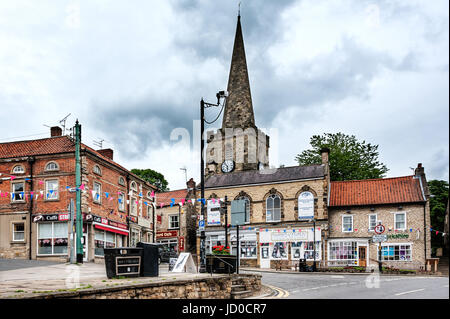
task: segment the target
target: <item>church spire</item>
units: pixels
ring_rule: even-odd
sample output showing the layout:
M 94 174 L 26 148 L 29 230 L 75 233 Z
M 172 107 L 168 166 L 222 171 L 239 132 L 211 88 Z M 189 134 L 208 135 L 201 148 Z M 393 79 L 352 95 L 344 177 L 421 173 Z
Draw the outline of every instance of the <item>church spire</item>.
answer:
M 223 117 L 222 128 L 235 128 L 240 127 L 244 129 L 250 127 L 255 127 L 255 123 L 250 88 L 247 66 L 240 17 L 240 10 L 239 10 L 231 64 L 227 89 L 228 93 Z

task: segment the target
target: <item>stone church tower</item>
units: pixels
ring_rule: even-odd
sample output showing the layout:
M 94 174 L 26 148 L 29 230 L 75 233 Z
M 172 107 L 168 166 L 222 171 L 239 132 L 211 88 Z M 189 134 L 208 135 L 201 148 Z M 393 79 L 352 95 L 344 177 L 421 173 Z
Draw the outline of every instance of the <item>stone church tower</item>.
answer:
M 239 15 L 238 17 L 231 64 L 227 89 L 228 95 L 225 102 L 222 127 L 215 132 L 211 131 L 207 131 L 206 164 L 206 175 L 231 173 L 240 171 L 261 169 L 269 167 L 269 137 L 258 128 L 255 123 L 247 66 L 241 24 Z

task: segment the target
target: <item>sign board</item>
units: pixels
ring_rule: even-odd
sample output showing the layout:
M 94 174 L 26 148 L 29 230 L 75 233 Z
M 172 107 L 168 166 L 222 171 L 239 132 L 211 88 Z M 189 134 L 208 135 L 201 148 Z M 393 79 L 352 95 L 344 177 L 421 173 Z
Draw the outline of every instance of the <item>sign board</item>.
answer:
M 212 200 L 208 200 L 207 203 L 207 224 L 210 225 L 220 225 L 221 221 L 220 218 L 220 205 L 219 201 L 215 201 L 214 204 Z
M 246 221 L 246 201 L 244 200 L 234 200 L 232 201 L 231 202 L 231 225 L 235 226 L 238 225 L 244 225 Z
M 204 220 L 200 220 L 199 223 L 199 230 L 203 231 L 204 229 L 205 231 L 205 224 Z
M 300 194 L 298 198 L 298 218 L 299 220 L 304 219 L 313 219 L 314 217 L 314 196 L 311 192 L 307 191 L 305 191 Z
M 170 270 L 171 272 L 174 267 L 176 263 L 177 259 L 178 258 L 169 258 L 169 272 Z
M 384 233 L 385 229 L 386 228 L 382 225 L 380 224 L 376 226 L 375 226 L 374 230 L 376 234 L 380 234 Z
M 387 235 L 374 235 L 372 238 L 372 242 L 374 243 L 379 242 L 386 242 L 387 240 Z
M 189 253 L 180 253 L 180 254 L 173 267 L 172 272 L 182 272 L 197 273 L 197 270 L 191 254 Z
M 168 238 L 177 237 L 178 235 L 178 231 L 174 230 L 176 231 L 165 231 L 157 232 L 156 235 L 156 239 Z

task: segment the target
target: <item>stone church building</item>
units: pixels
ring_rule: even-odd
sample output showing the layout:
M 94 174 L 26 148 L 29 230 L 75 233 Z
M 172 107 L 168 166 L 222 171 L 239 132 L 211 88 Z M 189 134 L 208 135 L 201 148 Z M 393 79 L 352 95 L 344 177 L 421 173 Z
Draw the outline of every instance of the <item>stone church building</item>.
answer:
M 208 201 L 205 215 L 206 254 L 211 253 L 214 246 L 225 244 L 225 214 L 220 212 L 218 199 L 236 200 L 241 199 L 246 201 L 246 222 L 239 230 L 240 244 L 237 252 L 236 228 L 229 226 L 227 232 L 232 255 L 239 253 L 241 267 L 275 268 L 281 266 L 291 267 L 304 257 L 310 264 L 315 260 L 317 267 L 348 266 L 375 266 L 381 258 L 384 264 L 403 269 L 419 269 L 425 265 L 425 256 L 431 257 L 429 226 L 429 195 L 423 167 L 419 164 L 414 176 L 359 181 L 335 182 L 330 181 L 329 149 L 321 150 L 322 162 L 315 165 L 269 168 L 269 137 L 258 128 L 255 122 L 240 16 L 238 17 L 227 90 L 228 94 L 224 108 L 222 127 L 216 131 L 207 132 L 205 179 L 205 197 Z M 387 241 L 377 243 L 373 241 L 374 230 L 377 225 L 384 226 Z M 231 223 L 230 205 L 228 205 L 227 220 Z

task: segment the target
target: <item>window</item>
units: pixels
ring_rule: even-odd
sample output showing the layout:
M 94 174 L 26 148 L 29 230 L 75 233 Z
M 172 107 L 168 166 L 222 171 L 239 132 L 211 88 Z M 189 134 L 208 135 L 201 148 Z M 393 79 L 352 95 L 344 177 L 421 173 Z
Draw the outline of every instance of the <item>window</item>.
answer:
M 270 243 L 271 250 L 271 254 L 270 255 L 271 259 L 288 259 L 288 257 L 287 242 L 273 242 L 275 243 Z
M 179 220 L 178 215 L 169 215 L 169 229 L 178 228 L 179 228 Z
M 95 174 L 100 175 L 102 174 L 101 171 L 100 167 L 97 165 L 95 165 L 93 169 L 93 171 Z
M 357 246 L 357 242 L 349 241 L 334 241 L 329 243 L 329 261 L 335 261 L 334 265 L 356 265 L 358 261 Z
M 118 196 L 119 206 L 119 210 L 121 211 L 125 211 L 125 200 L 124 195 L 123 193 L 119 193 Z
M 46 165 L 45 170 L 48 171 L 55 171 L 59 170 L 59 167 L 57 163 L 53 162 L 50 162 Z
M 369 230 L 370 232 L 374 231 L 374 230 L 377 225 L 377 215 L 375 214 L 370 214 L 369 217 Z
M 25 200 L 24 195 L 24 182 L 15 182 L 17 183 L 12 183 L 12 202 L 21 202 Z
M 59 198 L 58 193 L 58 180 L 47 180 L 45 181 L 46 193 L 46 199 L 49 200 L 56 200 Z
M 349 216 L 343 216 L 342 219 L 342 232 L 352 232 L 353 230 L 353 216 L 351 215 Z
M 136 245 L 140 240 L 140 234 L 139 230 L 135 229 L 131 229 L 130 244 L 131 247 L 136 247 Z
M 123 177 L 119 177 L 119 182 L 118 180 L 119 185 L 126 186 L 125 183 L 125 179 Z
M 257 258 L 257 245 L 256 241 L 241 241 L 239 247 L 240 245 L 240 258 L 247 259 Z
M 17 165 L 14 167 L 12 172 L 16 174 L 21 174 L 25 173 L 25 170 L 23 166 L 21 165 Z
M 131 190 L 136 191 L 137 191 L 137 187 L 135 182 L 131 182 L 130 187 Z
M 411 248 L 411 244 L 390 244 L 388 245 L 384 245 L 382 246 L 381 257 L 382 261 L 411 261 L 412 259 L 411 253 L 412 249 Z
M 68 222 L 53 222 L 51 223 L 38 223 L 38 255 L 62 255 L 67 254 L 68 244 Z
M 394 218 L 395 230 L 405 230 L 406 228 L 406 213 L 395 213 Z
M 291 249 L 292 259 L 302 259 L 304 258 L 308 260 L 314 260 L 314 248 L 313 243 L 314 242 L 311 241 L 307 242 L 292 242 L 291 246 L 293 247 Z M 320 260 L 321 252 L 321 248 L 320 241 L 316 241 L 315 254 L 316 252 L 316 260 Z
M 93 197 L 94 195 L 93 201 L 97 203 L 101 203 L 101 184 L 96 182 L 94 182 L 93 185 L 93 192 L 94 190 Z
M 131 206 L 130 212 L 131 210 L 131 215 L 137 216 L 137 205 L 136 203 L 137 199 L 133 197 L 132 196 L 130 204 Z
M 246 204 L 246 208 L 245 223 L 250 223 L 250 202 L 249 198 L 245 196 L 242 196 L 236 199 L 240 200 L 244 200 Z
M 281 200 L 279 196 L 277 195 L 271 195 L 267 198 L 266 203 L 266 221 L 269 222 L 273 222 L 280 221 L 281 219 Z
M 96 256 L 104 256 L 104 248 L 112 248 L 116 247 L 116 238 L 114 233 L 96 229 L 95 232 L 95 247 L 94 252 Z
M 24 223 L 14 223 L 13 226 L 13 241 L 24 241 L 25 239 L 24 234 L 25 236 L 25 230 Z

